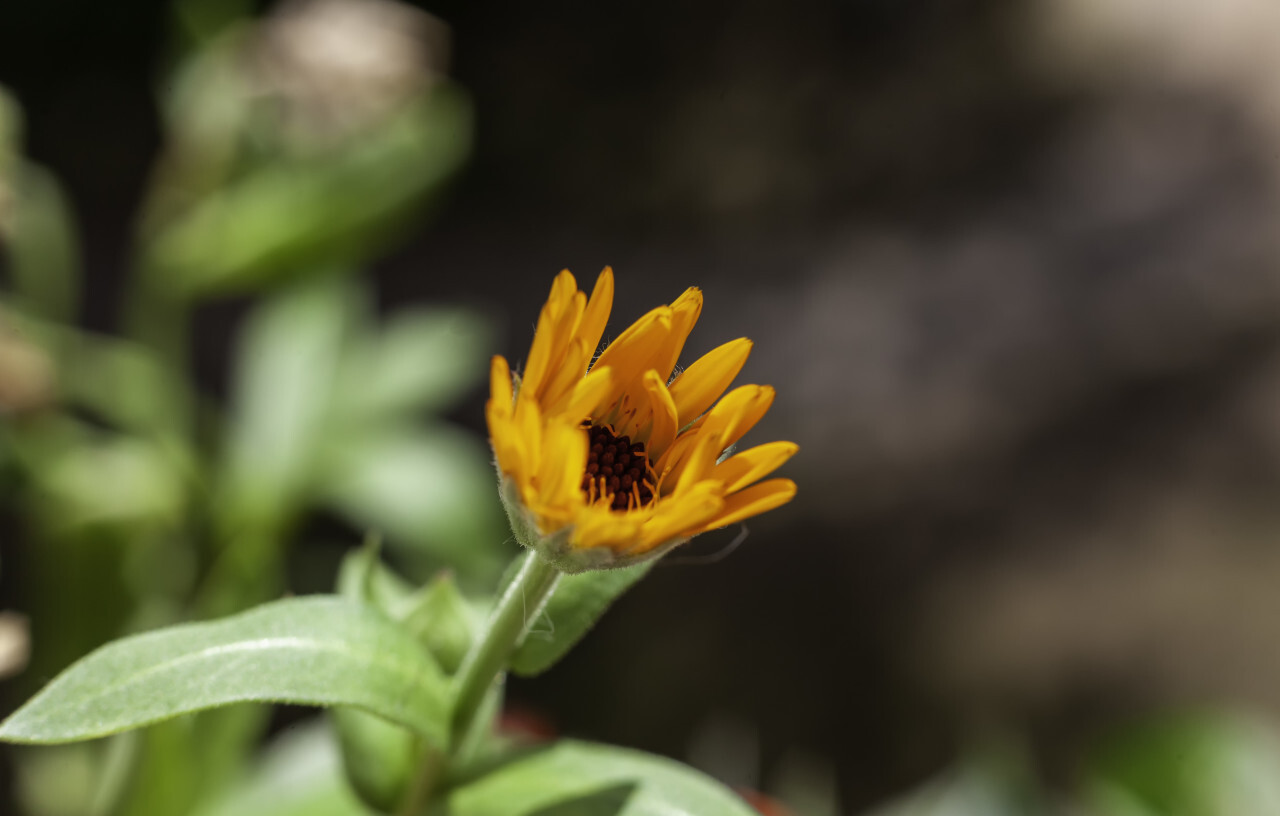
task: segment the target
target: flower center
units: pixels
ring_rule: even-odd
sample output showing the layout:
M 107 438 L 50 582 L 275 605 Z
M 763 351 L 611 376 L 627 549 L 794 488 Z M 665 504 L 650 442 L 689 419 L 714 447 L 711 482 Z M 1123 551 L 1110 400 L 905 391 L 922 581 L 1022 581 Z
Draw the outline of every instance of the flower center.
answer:
M 653 499 L 654 475 L 642 443 L 632 443 L 627 436 L 616 436 L 609 427 L 585 426 L 589 434 L 589 446 L 588 463 L 582 481 L 582 489 L 592 503 L 603 497 L 609 499 L 613 510 L 623 510 L 648 504 Z

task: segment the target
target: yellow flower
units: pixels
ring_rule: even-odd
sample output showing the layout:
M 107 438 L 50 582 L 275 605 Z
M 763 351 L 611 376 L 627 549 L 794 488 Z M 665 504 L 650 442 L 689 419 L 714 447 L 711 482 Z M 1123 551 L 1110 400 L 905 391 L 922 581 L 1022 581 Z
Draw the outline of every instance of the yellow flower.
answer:
M 797 486 L 788 478 L 759 482 L 798 450 L 794 442 L 769 442 L 722 459 L 722 455 L 761 419 L 773 401 L 772 387 L 747 384 L 723 394 L 744 364 L 752 345 L 745 337 L 720 345 L 673 378 L 675 364 L 703 306 L 700 289 L 690 287 L 679 298 L 644 315 L 595 356 L 612 304 L 614 284 L 611 268 L 603 270 L 589 300 L 567 270 L 560 273 L 543 308 L 522 377 L 514 382 L 505 358 L 493 357 L 487 419 L 502 484 L 500 491 L 517 537 L 567 572 L 623 566 L 658 555 L 700 533 L 722 527 L 782 505 L 794 496 Z

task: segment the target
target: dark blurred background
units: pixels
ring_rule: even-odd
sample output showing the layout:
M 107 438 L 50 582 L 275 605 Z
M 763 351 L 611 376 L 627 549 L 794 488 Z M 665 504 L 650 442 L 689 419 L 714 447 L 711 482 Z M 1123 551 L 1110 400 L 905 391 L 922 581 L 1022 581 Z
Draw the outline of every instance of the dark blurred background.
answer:
M 779 398 L 752 438 L 797 440 L 802 452 L 783 470 L 801 489 L 787 508 L 751 521 L 745 543 L 718 559 L 740 531 L 709 533 L 667 559 L 550 675 L 514 685 L 513 699 L 568 732 L 698 760 L 699 745 L 724 736 L 759 747 L 732 782 L 762 787 L 796 756 L 836 774 L 849 812 L 926 778 L 980 735 L 995 731 L 1024 737 L 1051 776 L 1070 777 L 1074 747 L 1117 718 L 1165 707 L 1228 701 L 1276 712 L 1280 503 L 1280 92 L 1280 10 L 1260 1 L 1114 0 L 713 3 L 420 3 L 451 27 L 452 74 L 476 107 L 475 152 L 428 224 L 373 271 L 381 308 L 437 301 L 472 305 L 500 321 L 502 353 L 520 360 L 553 274 L 568 266 L 585 286 L 606 263 L 618 272 L 618 298 L 610 332 L 692 284 L 704 287 L 707 307 L 688 347 L 696 353 L 743 334 L 757 341 L 742 381 L 775 384 Z M 165 2 L 9 2 L 0 13 L 0 77 L 26 109 L 28 153 L 64 181 L 83 232 L 89 327 L 113 332 L 133 217 L 160 139 L 154 97 L 168 40 Z M 205 386 L 224 390 L 231 337 L 246 305 L 233 297 L 197 315 L 196 363 Z M 482 434 L 482 392 L 450 417 Z M 0 576 L 6 599 L 21 596 L 20 571 Z M 21 563 L 20 544 L 6 527 L 3 558 Z

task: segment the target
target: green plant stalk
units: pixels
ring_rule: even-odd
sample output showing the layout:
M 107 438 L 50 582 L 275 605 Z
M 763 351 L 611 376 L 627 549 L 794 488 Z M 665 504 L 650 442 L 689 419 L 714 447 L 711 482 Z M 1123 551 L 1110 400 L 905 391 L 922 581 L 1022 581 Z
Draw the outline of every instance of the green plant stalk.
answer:
M 454 678 L 454 705 L 450 728 L 450 751 L 456 751 L 475 724 L 475 719 L 491 686 L 505 671 L 511 655 L 524 639 L 532 623 L 542 611 L 563 574 L 531 550 L 526 553 L 517 574 L 500 597 L 481 635 L 472 646 Z M 429 801 L 436 781 L 440 778 L 447 757 L 438 752 L 429 751 L 401 812 L 402 816 L 417 816 Z
M 526 554 L 517 574 L 500 598 L 481 636 L 466 655 L 455 678 L 454 710 L 451 725 L 451 747 L 456 747 L 468 733 L 486 694 L 493 683 L 505 669 L 512 653 L 523 641 L 532 623 L 541 612 L 562 575 L 559 570 L 530 550 Z
M 438 749 L 429 747 L 425 751 L 420 769 L 409 790 L 402 808 L 398 812 L 399 816 L 418 816 L 429 802 L 436 785 L 446 769 L 447 761 L 446 755 Z

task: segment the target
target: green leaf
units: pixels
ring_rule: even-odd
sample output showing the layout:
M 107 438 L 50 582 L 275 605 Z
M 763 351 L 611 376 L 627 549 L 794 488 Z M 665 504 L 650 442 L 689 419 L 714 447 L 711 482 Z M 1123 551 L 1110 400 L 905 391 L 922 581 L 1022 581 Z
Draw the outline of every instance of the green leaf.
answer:
M 1109 740 L 1091 761 L 1091 784 L 1108 800 L 1128 797 L 1132 812 L 1142 808 L 1166 816 L 1233 816 L 1237 814 L 1270 812 L 1280 800 L 1280 737 L 1260 722 L 1231 714 L 1201 712 L 1162 717 L 1129 727 Z
M 160 446 L 150 441 L 122 435 L 104 436 L 82 445 L 66 449 L 42 464 L 44 468 L 39 475 L 41 488 L 48 494 L 47 516 L 51 525 L 63 530 L 86 525 L 144 522 L 175 524 L 185 508 L 184 487 L 172 457 Z
M 412 636 L 371 609 L 331 595 L 277 601 L 217 622 L 181 625 L 112 642 L 75 663 L 0 725 L 1 740 L 24 743 L 59 743 L 100 737 L 197 711 L 237 702 L 282 702 L 320 706 L 353 705 L 409 727 L 434 744 L 444 744 L 450 693 L 443 674 Z
M 338 569 L 337 590 L 339 595 L 370 605 L 386 614 L 390 619 L 399 620 L 404 616 L 402 612 L 414 603 L 416 594 L 413 587 L 404 579 L 390 569 L 380 560 L 381 538 L 375 534 L 371 534 L 364 545 L 347 553 Z
M 499 731 L 497 724 L 502 712 L 506 687 L 506 675 L 502 675 L 492 685 L 481 702 L 471 730 L 463 736 L 454 753 L 453 762 L 459 776 L 472 776 L 467 770 L 481 763 L 490 768 L 508 756 L 512 743 L 511 739 Z
M 366 816 L 371 812 L 360 804 L 345 783 L 333 735 L 325 722 L 315 721 L 293 728 L 278 736 L 254 765 L 252 773 L 217 799 L 196 810 L 195 816 Z
M 73 322 L 78 305 L 80 278 L 80 261 L 77 241 L 68 205 L 54 176 L 34 163 L 18 162 L 11 180 L 16 194 L 13 204 L 13 227 L 7 247 L 10 257 L 10 275 L 21 305 L 44 317 L 61 322 Z M 2 198 L 6 180 L 0 167 L 0 198 Z M 4 233 L 4 224 L 0 222 L 0 236 Z
M 317 444 L 324 431 L 336 364 L 352 318 L 352 303 L 357 293 L 342 279 L 326 278 L 301 284 L 261 305 L 251 316 L 240 341 L 224 476 L 226 494 L 221 511 L 239 520 L 273 520 L 282 513 L 286 517 L 312 481 Z
M 380 332 L 369 331 L 351 348 L 343 361 L 335 394 L 335 413 L 343 420 L 357 425 L 414 412 L 438 411 L 450 405 L 486 376 L 493 343 L 489 325 L 476 314 L 462 309 L 420 309 L 394 316 Z
M 366 537 L 365 545 L 350 551 L 344 556 L 338 570 L 335 591 L 339 596 L 361 603 L 377 606 L 373 598 L 372 577 L 375 569 L 378 565 L 378 552 L 380 548 L 380 539 L 375 533 Z
M 14 787 L 13 796 L 17 800 L 19 813 L 47 816 L 75 816 L 94 812 L 93 808 L 96 791 L 100 787 L 103 762 L 103 746 L 96 744 L 78 744 L 36 749 L 28 748 L 9 751 L 9 761 L 14 768 L 13 781 Z
M 85 334 L 73 336 L 65 363 L 62 385 L 69 397 L 98 413 L 105 419 L 129 430 L 152 433 L 177 427 L 186 411 L 186 385 L 176 380 L 155 353 L 141 344 L 100 335 Z
M 474 639 L 479 624 L 472 609 L 460 592 L 451 573 L 442 572 L 422 590 L 414 604 L 406 609 L 400 618 L 407 630 L 414 634 L 431 653 L 447 673 L 452 674 L 459 668 Z
M 353 789 L 366 804 L 382 813 L 391 813 L 396 809 L 413 779 L 421 763 L 420 743 L 413 733 L 378 716 L 353 708 L 335 707 L 329 712 L 341 748 L 344 769 Z
M 415 209 L 461 165 L 470 148 L 471 114 L 469 99 L 459 89 L 442 84 L 375 130 L 334 150 L 315 157 L 272 156 L 205 195 L 177 217 L 157 227 L 145 265 L 154 282 L 186 297 L 251 290 L 303 275 L 328 264 L 359 266 L 381 251 L 408 222 Z
M 686 766 L 669 759 L 617 747 L 568 740 L 521 755 L 497 769 L 450 791 L 439 813 L 444 816 L 687 816 L 759 816 L 739 797 L 724 786 Z
M 200 796 L 201 789 L 209 781 L 197 759 L 204 736 L 193 727 L 198 718 L 172 720 L 145 729 L 118 735 L 106 743 L 111 747 L 104 762 L 103 780 L 98 789 L 95 804 L 88 813 L 117 816 L 149 816 L 162 813 L 187 813 Z
M 494 475 L 483 446 L 470 435 L 441 425 L 429 430 L 395 425 L 355 433 L 333 434 L 327 440 L 323 465 L 319 470 L 324 481 L 318 488 L 323 496 L 358 525 L 384 532 L 389 542 L 432 555 L 469 577 L 492 575 L 498 571 L 507 551 L 492 496 Z
M 560 581 L 545 609 L 541 622 L 537 623 L 510 661 L 511 670 L 522 676 L 534 676 L 548 669 L 562 658 L 584 636 L 615 600 L 647 573 L 655 562 L 649 561 L 631 567 L 566 575 Z
M 369 544 L 345 556 L 339 571 L 338 586 L 340 595 L 372 606 L 392 620 L 397 621 L 429 651 L 446 673 L 454 674 L 470 646 L 481 623 L 480 612 L 472 607 L 461 594 L 451 572 L 441 571 L 430 583 L 416 591 L 377 558 L 377 544 Z

